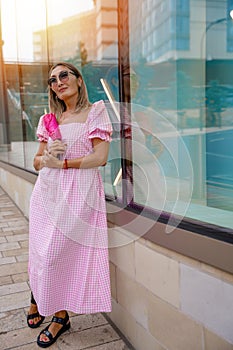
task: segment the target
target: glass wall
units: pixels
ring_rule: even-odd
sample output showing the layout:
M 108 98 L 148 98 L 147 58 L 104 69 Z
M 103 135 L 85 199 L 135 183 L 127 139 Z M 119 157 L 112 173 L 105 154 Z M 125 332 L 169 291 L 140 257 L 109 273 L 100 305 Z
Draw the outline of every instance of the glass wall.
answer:
M 233 166 L 232 97 L 233 89 L 232 52 L 231 47 L 233 28 L 233 22 L 230 12 L 233 8 L 233 1 L 202 1 L 142 0 L 135 2 L 130 0 L 128 9 L 129 27 L 130 70 L 133 75 L 131 82 L 131 104 L 132 118 L 137 126 L 133 135 L 133 163 L 134 195 L 135 201 L 154 209 L 178 215 L 178 220 L 191 219 L 231 229 L 233 225 L 232 207 L 233 191 Z M 144 155 L 140 155 L 138 144 Z
M 118 56 L 117 8 L 116 2 L 97 1 L 87 0 L 84 5 L 81 1 L 70 0 L 68 8 L 63 1 L 48 0 L 39 0 L 35 2 L 28 0 L 17 1 L 13 0 L 1 0 L 2 46 L 1 68 L 4 73 L 4 79 L 1 83 L 2 90 L 5 94 L 1 99 L 6 110 L 2 115 L 1 130 L 3 135 L 8 130 L 9 135 L 8 139 L 2 135 L 1 143 L 3 146 L 0 153 L 0 159 L 31 171 L 33 171 L 33 158 L 38 146 L 36 135 L 36 129 L 40 116 L 48 112 L 47 80 L 49 68 L 55 63 L 62 61 L 72 62 L 83 74 L 87 87 L 90 101 L 94 102 L 101 99 L 108 100 L 104 89 L 107 85 L 109 79 L 118 86 L 118 76 L 117 72 Z M 118 93 L 115 93 L 115 98 L 118 99 Z M 9 18 L 13 19 L 9 23 Z
M 231 230 L 233 222 L 233 153 L 231 145 L 233 140 L 232 122 L 233 91 L 232 62 L 233 22 L 229 12 L 233 9 L 233 0 L 216 1 L 168 0 L 101 0 L 80 2 L 70 0 L 71 5 L 65 6 L 63 1 L 53 0 L 38 0 L 34 2 L 27 0 L 1 0 L 2 49 L 0 53 L 1 69 L 0 106 L 1 110 L 0 129 L 0 159 L 33 172 L 32 160 L 38 146 L 35 133 L 39 117 L 48 111 L 47 78 L 49 67 L 54 63 L 65 60 L 75 64 L 82 72 L 86 82 L 91 102 L 104 98 L 113 124 L 113 139 L 110 150 L 108 164 L 101 170 L 105 185 L 106 195 L 119 204 L 135 210 L 147 210 L 154 219 L 170 216 L 171 225 L 177 225 L 183 220 L 213 225 Z

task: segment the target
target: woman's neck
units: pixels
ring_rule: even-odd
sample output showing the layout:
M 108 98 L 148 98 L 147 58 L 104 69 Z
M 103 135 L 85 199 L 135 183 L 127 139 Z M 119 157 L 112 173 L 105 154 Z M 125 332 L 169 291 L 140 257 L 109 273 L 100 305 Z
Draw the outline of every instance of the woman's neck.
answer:
M 70 103 L 66 103 L 66 110 L 63 112 L 71 113 L 71 114 L 75 112 L 77 108 L 76 103 L 77 102 L 70 101 Z
M 68 108 L 62 113 L 65 114 L 72 114 L 76 113 L 76 108 L 74 107 L 70 108 Z
M 83 109 L 80 111 L 71 110 L 69 109 L 63 112 L 59 120 L 60 123 L 63 124 L 71 122 L 79 122 L 84 123 L 87 119 L 87 117 L 91 107 Z

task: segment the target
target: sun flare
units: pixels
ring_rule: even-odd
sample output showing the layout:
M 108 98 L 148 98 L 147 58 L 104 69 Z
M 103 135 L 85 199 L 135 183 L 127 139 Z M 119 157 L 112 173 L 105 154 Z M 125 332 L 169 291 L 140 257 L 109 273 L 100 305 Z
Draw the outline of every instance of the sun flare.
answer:
M 32 39 L 34 31 L 42 29 L 47 26 L 59 23 L 65 18 L 93 8 L 93 0 L 66 0 L 68 1 L 60 0 L 37 0 L 33 1 L 29 0 L 0 0 L 1 12 L 2 34 L 2 39 L 4 43 L 3 48 L 4 59 L 9 61 L 22 60 L 31 60 L 33 56 L 33 44 Z

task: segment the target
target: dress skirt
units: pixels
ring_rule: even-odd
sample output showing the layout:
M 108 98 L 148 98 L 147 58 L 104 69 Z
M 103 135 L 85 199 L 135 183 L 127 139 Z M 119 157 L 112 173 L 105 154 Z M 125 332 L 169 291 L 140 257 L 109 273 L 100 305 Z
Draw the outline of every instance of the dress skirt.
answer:
M 108 246 L 108 236 L 106 214 L 105 197 L 102 179 L 98 168 L 84 169 L 55 169 L 43 167 L 39 172 L 37 180 L 32 193 L 30 204 L 29 229 L 29 264 L 28 268 L 30 286 L 38 306 L 38 310 L 41 315 L 48 316 L 62 310 L 70 311 L 81 314 L 111 311 L 111 303 Z M 59 125 L 62 139 L 67 145 L 65 157 L 69 159 L 81 157 L 89 154 L 93 151 L 92 144 L 92 138 L 101 138 L 109 143 L 111 132 L 111 125 L 103 101 L 97 101 L 92 107 L 85 123 L 74 123 Z M 38 123 L 37 134 L 40 141 L 52 142 L 43 124 L 43 115 Z

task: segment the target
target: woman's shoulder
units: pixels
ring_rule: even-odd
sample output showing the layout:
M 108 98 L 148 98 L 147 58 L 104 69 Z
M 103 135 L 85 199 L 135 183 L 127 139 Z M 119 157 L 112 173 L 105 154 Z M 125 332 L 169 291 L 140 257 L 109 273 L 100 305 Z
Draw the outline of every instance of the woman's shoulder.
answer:
M 97 101 L 96 101 L 92 103 L 89 115 L 90 115 L 91 119 L 94 118 L 103 112 L 105 108 L 105 104 L 103 100 L 99 100 Z
M 95 101 L 92 105 L 92 107 L 96 108 L 100 107 L 104 107 L 105 105 L 104 100 L 100 99 L 102 100 Z

